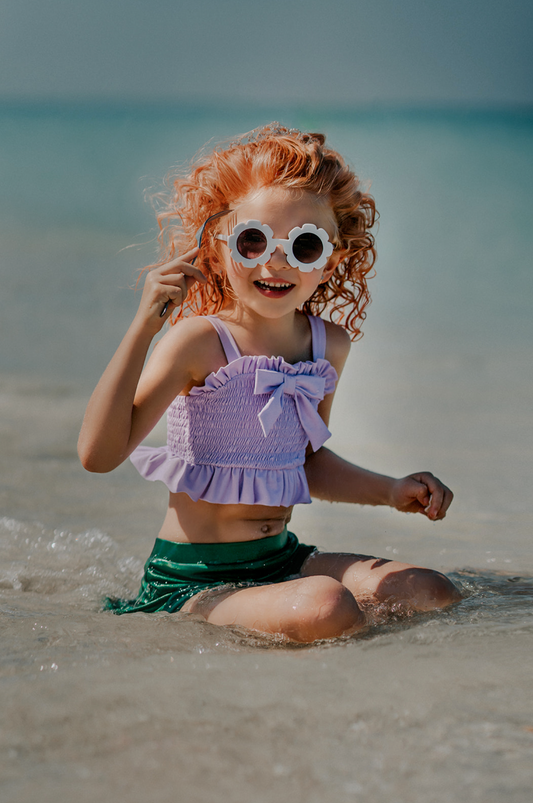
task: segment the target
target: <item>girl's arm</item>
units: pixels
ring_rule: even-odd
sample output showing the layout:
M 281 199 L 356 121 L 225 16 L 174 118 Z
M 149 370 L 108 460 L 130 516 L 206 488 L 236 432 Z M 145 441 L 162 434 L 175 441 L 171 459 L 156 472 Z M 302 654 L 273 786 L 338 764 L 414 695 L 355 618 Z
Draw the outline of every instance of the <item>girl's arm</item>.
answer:
M 443 519 L 453 498 L 451 490 L 429 472 L 421 472 L 397 479 L 364 469 L 345 460 L 323 446 L 315 453 L 309 451 L 306 459 L 305 468 L 311 495 L 317 498 L 329 501 L 376 505 L 388 505 L 404 512 L 420 512 L 432 520 Z M 349 353 L 350 342 L 346 333 L 340 327 L 328 324 L 326 357 L 335 368 L 339 378 Z M 333 392 L 323 400 L 317 409 L 328 426 L 334 396 Z
M 433 521 L 444 518 L 453 498 L 451 490 L 429 472 L 421 472 L 397 479 L 370 471 L 349 462 L 323 447 L 315 453 L 308 456 L 305 467 L 311 495 L 329 501 L 376 505 L 388 505 L 404 512 L 421 512 Z
M 153 338 L 160 330 L 171 311 L 182 303 L 191 285 L 197 280 L 206 281 L 201 273 L 189 263 L 197 254 L 196 248 L 181 257 L 148 272 L 139 308 L 133 322 L 101 378 L 88 404 L 78 443 L 78 452 L 82 463 L 87 470 L 106 473 L 122 463 L 157 423 L 174 397 L 183 389 L 192 378 L 193 369 L 190 355 L 195 352 L 187 347 L 187 335 L 167 333 L 154 352 L 146 370 L 146 379 L 140 380 L 146 356 Z M 164 318 L 159 317 L 166 301 L 171 302 Z

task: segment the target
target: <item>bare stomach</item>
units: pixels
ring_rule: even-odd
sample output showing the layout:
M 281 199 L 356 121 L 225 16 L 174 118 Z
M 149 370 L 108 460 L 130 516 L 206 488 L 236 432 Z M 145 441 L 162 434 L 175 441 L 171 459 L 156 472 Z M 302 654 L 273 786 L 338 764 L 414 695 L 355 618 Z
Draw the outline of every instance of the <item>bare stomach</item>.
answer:
M 214 504 L 203 501 L 194 502 L 186 493 L 170 493 L 168 510 L 158 538 L 180 542 L 213 543 L 224 543 L 255 540 L 279 534 L 290 520 L 293 507 L 272 507 L 257 505 L 225 504 Z

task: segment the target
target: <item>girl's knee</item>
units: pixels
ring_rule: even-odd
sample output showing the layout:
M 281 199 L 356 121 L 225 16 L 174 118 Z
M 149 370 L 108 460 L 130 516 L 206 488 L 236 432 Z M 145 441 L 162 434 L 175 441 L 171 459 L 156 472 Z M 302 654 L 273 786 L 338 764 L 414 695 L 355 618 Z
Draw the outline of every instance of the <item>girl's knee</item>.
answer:
M 427 605 L 420 610 L 431 610 L 435 608 L 443 608 L 461 600 L 461 594 L 449 578 L 439 572 L 422 568 L 417 583 L 417 594 L 420 599 L 421 605 Z
M 393 600 L 399 603 L 404 603 L 408 608 L 420 611 L 428 611 L 446 607 L 460 600 L 461 594 L 449 578 L 437 571 L 418 567 L 408 567 L 410 568 L 393 572 L 385 577 L 378 588 L 378 596 L 383 600 Z
M 361 629 L 365 624 L 365 618 L 353 595 L 344 585 L 328 576 L 314 576 L 299 579 L 295 596 L 292 601 L 290 614 L 284 624 L 283 631 L 291 638 L 298 641 L 307 642 L 349 635 Z

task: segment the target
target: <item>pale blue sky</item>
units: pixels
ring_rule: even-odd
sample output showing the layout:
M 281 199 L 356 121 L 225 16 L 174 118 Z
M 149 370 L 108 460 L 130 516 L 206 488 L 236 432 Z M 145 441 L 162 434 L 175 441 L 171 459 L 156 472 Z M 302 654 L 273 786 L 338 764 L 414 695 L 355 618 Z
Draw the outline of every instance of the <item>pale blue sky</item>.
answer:
M 63 99 L 243 101 L 250 100 L 338 106 L 381 104 L 502 106 L 533 103 L 533 3 L 529 0 L 401 0 L 272 0 L 262 3 L 249 0 L 15 0 L 2 0 L 0 7 L 0 99 Z

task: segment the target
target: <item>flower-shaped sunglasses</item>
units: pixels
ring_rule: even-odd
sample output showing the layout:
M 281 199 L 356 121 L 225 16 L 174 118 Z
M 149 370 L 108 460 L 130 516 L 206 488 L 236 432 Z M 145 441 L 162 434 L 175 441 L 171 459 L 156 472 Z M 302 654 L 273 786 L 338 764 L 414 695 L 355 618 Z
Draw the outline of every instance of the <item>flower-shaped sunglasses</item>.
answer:
M 232 259 L 248 268 L 253 268 L 267 263 L 271 258 L 277 246 L 282 245 L 290 266 L 304 272 L 309 272 L 324 268 L 333 251 L 333 246 L 325 230 L 309 223 L 293 228 L 289 233 L 287 239 L 275 239 L 271 228 L 257 220 L 250 220 L 236 225 L 230 235 L 217 234 L 216 238 L 226 242 L 229 248 Z

